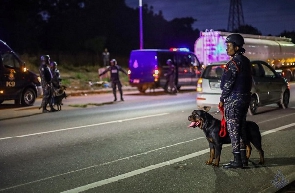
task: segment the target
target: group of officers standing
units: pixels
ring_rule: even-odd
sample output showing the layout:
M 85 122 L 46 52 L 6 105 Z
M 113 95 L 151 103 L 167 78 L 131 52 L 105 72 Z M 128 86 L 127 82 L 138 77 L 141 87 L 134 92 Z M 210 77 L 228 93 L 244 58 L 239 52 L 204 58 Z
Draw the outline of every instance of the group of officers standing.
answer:
M 61 81 L 59 69 L 58 71 L 57 67 L 57 63 L 54 61 L 50 62 L 50 56 L 48 55 L 44 55 L 42 56 L 41 57 L 41 64 L 39 69 L 41 80 L 41 84 L 43 91 L 43 96 L 41 106 L 40 108 L 42 108 L 42 113 L 53 112 L 58 111 L 53 107 L 54 101 L 54 96 L 53 94 L 55 89 L 59 89 L 60 87 L 60 81 Z M 47 109 L 48 104 L 50 108 L 50 110 L 47 110 Z

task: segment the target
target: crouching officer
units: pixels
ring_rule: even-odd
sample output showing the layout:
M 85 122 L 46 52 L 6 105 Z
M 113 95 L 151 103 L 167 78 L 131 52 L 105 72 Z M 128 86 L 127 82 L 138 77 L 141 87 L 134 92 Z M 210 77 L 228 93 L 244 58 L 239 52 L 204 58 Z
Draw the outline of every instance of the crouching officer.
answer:
M 114 101 L 117 101 L 116 88 L 117 86 L 120 93 L 121 102 L 122 101 L 124 101 L 123 96 L 122 85 L 119 76 L 119 70 L 127 75 L 128 75 L 126 71 L 118 65 L 117 66 L 117 61 L 114 59 L 113 58 L 110 62 L 111 65 L 104 71 L 98 75 L 100 76 L 108 72 L 110 72 L 112 86 L 114 98 Z
M 249 60 L 245 55 L 244 57 L 245 50 L 243 47 L 244 42 L 244 38 L 239 34 L 230 34 L 226 39 L 227 53 L 231 58 L 229 62 L 226 65 L 224 72 L 222 76 L 221 85 L 222 93 L 220 99 L 219 106 L 224 108 L 225 116 L 227 127 L 231 141 L 232 148 L 233 150 L 234 160 L 227 164 L 222 166 L 225 168 L 243 168 L 243 162 L 246 166 L 248 164 L 248 160 L 246 158 L 246 144 L 248 144 L 247 138 L 243 133 L 243 129 L 245 129 L 247 111 L 250 103 L 252 82 L 251 69 L 251 65 Z
M 51 112 L 57 111 L 53 108 L 53 107 L 51 99 L 52 97 L 52 82 L 51 84 L 52 79 L 52 75 L 49 67 L 50 59 L 49 55 L 45 55 L 41 56 L 41 64 L 39 70 L 41 79 L 41 83 L 43 91 L 43 96 L 41 105 L 42 111 L 42 113 Z M 50 109 L 50 111 L 49 112 L 46 108 L 49 103 Z

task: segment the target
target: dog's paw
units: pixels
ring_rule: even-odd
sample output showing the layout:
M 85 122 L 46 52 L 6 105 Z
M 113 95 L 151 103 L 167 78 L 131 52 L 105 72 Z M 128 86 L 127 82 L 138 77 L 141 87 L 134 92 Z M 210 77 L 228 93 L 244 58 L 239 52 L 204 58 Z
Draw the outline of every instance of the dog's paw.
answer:
M 219 164 L 213 163 L 212 162 L 212 166 L 215 167 L 219 167 Z
M 212 161 L 209 160 L 205 162 L 207 166 L 208 165 L 212 165 Z

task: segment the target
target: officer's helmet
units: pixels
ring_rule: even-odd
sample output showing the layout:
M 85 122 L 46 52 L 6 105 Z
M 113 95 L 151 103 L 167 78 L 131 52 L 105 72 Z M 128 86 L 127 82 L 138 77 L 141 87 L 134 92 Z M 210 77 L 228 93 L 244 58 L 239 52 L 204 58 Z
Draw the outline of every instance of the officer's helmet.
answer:
M 170 59 L 169 58 L 166 62 L 167 65 L 171 65 L 172 64 L 172 60 Z
M 227 36 L 226 41 L 226 43 L 231 43 L 235 45 L 236 46 L 242 47 L 243 45 L 244 43 L 245 45 L 244 38 L 239 34 L 230 34 L 232 35 Z
M 116 65 L 117 63 L 116 59 L 113 59 L 109 62 L 112 62 L 110 63 Z
M 41 61 L 48 61 L 50 58 L 50 56 L 48 55 L 42 55 L 41 57 Z
M 57 63 L 54 61 L 53 60 L 50 64 L 50 68 L 51 66 L 52 68 L 57 66 Z

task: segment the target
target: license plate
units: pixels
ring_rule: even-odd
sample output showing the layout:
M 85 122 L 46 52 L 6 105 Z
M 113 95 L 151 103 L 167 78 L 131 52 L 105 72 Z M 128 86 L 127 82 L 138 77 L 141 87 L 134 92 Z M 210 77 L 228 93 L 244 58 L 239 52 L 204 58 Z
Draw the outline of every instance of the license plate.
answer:
M 135 79 L 134 78 L 133 83 L 140 83 L 140 80 L 139 79 Z
M 218 82 L 211 82 L 210 85 L 211 87 L 216 88 L 220 88 L 220 83 Z

